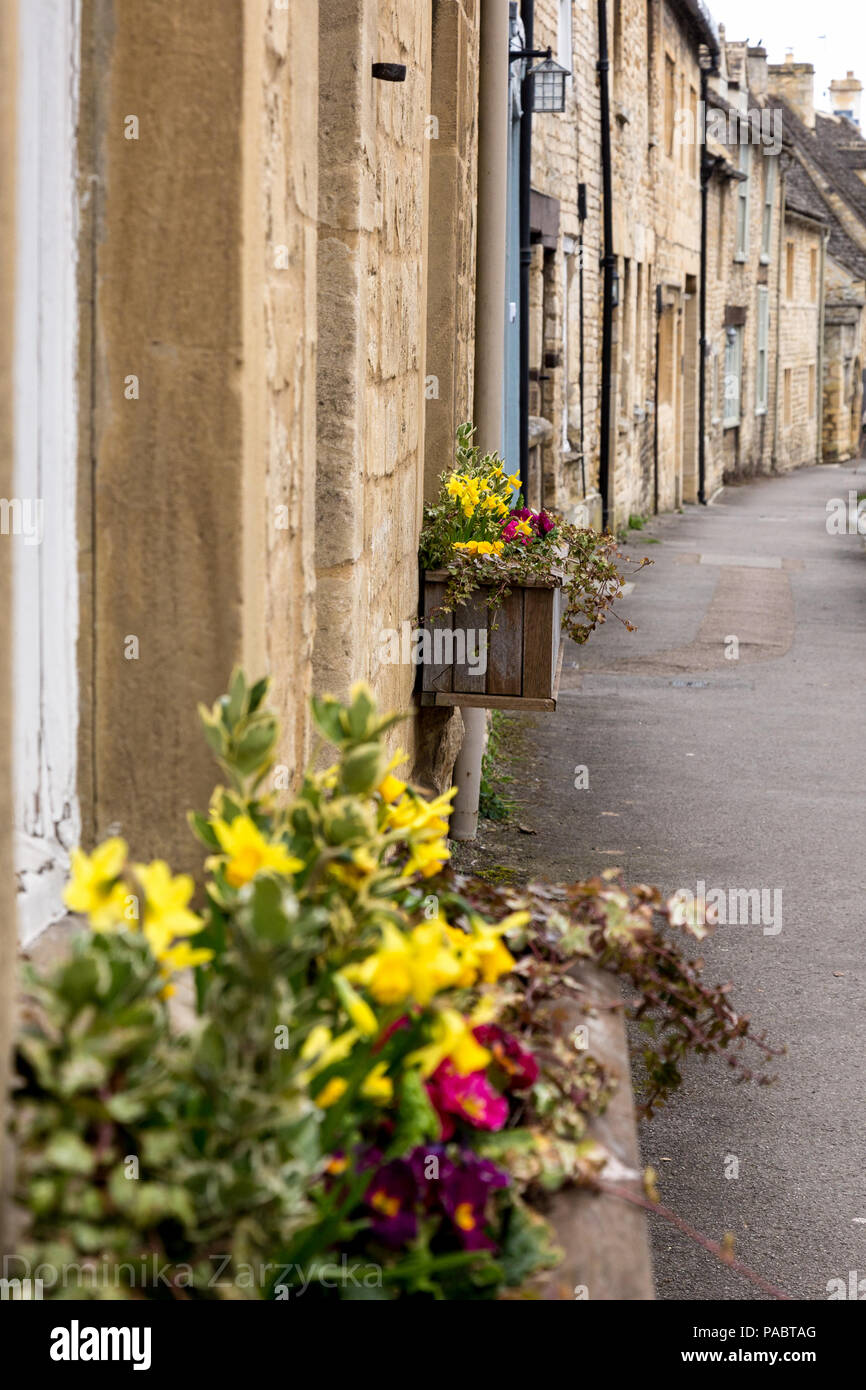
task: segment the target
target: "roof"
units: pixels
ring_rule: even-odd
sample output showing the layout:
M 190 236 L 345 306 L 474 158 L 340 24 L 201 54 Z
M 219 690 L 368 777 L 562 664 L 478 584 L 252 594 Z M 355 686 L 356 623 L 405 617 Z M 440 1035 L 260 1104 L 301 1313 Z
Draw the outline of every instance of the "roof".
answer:
M 715 61 L 719 60 L 720 52 L 720 43 L 716 25 L 704 0 L 669 0 L 670 6 L 686 24 L 698 42 L 706 45 Z
M 866 227 L 866 187 L 855 171 L 859 168 L 866 170 L 866 142 L 857 127 L 846 118 L 817 113 L 815 131 L 809 130 L 789 104 L 777 95 L 769 99 L 772 106 L 782 111 L 784 145 L 794 156 L 794 162 L 787 174 L 787 201 L 794 211 L 823 220 L 830 228 L 828 251 L 835 259 L 859 278 L 866 278 L 866 250 L 856 243 L 840 222 L 825 194 L 825 189 L 843 199 Z M 818 177 L 809 171 L 808 165 L 819 171 Z

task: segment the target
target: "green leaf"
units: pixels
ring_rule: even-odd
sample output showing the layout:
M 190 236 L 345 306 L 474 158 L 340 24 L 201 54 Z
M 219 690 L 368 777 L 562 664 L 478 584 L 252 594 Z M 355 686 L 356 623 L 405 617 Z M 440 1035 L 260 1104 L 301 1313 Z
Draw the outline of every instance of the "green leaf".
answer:
M 369 795 L 383 778 L 386 761 L 385 749 L 378 743 L 363 743 L 351 750 L 343 759 L 340 770 L 340 778 L 343 788 L 351 795 Z
M 276 878 L 259 877 L 254 882 L 249 903 L 244 911 L 244 915 L 256 937 L 260 940 L 276 945 L 283 945 L 288 942 L 294 923 L 294 913 L 291 920 L 286 910 L 286 891 Z
M 219 841 L 208 819 L 199 813 L 190 810 L 187 815 L 188 822 L 193 832 L 203 845 L 219 852 L 220 848 Z
M 74 1131 L 62 1130 L 55 1133 L 49 1140 L 45 1150 L 45 1159 L 48 1164 L 65 1172 L 86 1175 L 91 1173 L 95 1165 L 94 1156 L 89 1146 Z
M 440 1133 L 440 1125 L 438 1117 L 430 1101 L 423 1080 L 415 1069 L 403 1072 L 399 1087 L 398 1100 L 398 1110 L 393 1137 L 388 1152 L 390 1157 L 402 1156 L 424 1142 L 438 1140 Z
M 108 1068 L 100 1058 L 88 1052 L 76 1051 L 62 1063 L 58 1073 L 59 1090 L 67 1095 L 86 1090 L 95 1090 L 104 1085 L 109 1075 Z
M 261 715 L 251 724 L 236 743 L 231 762 L 243 775 L 249 775 L 268 762 L 276 742 L 278 731 L 277 721 L 272 715 Z

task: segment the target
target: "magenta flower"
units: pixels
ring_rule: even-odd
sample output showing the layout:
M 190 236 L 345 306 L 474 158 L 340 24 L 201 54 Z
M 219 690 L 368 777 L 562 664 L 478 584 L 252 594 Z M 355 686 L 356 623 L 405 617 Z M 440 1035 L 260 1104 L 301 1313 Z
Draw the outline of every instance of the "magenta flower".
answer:
M 478 1042 L 492 1053 L 497 1065 L 507 1076 L 510 1089 L 519 1090 L 531 1087 L 537 1079 L 539 1072 L 538 1065 L 533 1055 L 521 1045 L 516 1037 L 495 1024 L 485 1024 L 474 1028 L 474 1035 Z
M 448 1138 L 454 1131 L 454 1117 L 464 1120 L 475 1128 L 495 1131 L 504 1127 L 508 1116 L 508 1101 L 490 1086 L 484 1071 L 477 1071 L 461 1077 L 447 1061 L 440 1064 L 428 1083 L 428 1093 L 442 1123 L 442 1138 Z

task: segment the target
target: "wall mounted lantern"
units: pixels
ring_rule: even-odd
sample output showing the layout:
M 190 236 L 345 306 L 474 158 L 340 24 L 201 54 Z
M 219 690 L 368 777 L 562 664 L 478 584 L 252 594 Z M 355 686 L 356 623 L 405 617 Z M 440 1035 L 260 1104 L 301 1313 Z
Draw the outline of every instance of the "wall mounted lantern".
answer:
M 538 66 L 527 71 L 526 78 L 533 78 L 532 97 L 532 111 L 536 113 L 541 112 L 563 113 L 565 109 L 565 83 L 571 72 L 552 59 L 552 51 L 550 47 L 544 50 L 512 50 L 509 54 L 509 62 L 539 57 L 544 59 Z

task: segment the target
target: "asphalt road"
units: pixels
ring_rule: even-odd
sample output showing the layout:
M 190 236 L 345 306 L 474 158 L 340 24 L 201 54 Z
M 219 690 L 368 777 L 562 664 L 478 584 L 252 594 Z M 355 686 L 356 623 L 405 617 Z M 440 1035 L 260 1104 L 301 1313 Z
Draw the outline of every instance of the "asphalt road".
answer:
M 866 690 L 866 543 L 855 534 L 828 535 L 826 503 L 866 486 L 866 462 L 856 466 L 818 467 L 728 490 L 714 505 L 655 520 L 627 549 L 654 559 L 618 606 L 639 629 L 631 635 L 612 620 L 583 648 L 568 644 L 557 714 L 519 718 L 521 817 L 537 836 L 517 836 L 521 856 L 534 873 L 570 880 L 619 864 L 630 881 L 678 888 L 760 889 L 770 894 L 765 921 L 720 926 L 702 949 L 708 978 L 733 981 L 735 1004 L 788 1050 L 773 1087 L 738 1086 L 716 1061 L 691 1061 L 684 1086 L 669 1108 L 641 1127 L 642 1156 L 660 1172 L 662 1200 L 708 1236 L 734 1232 L 739 1256 L 792 1297 L 826 1300 L 829 1280 L 866 1277 L 866 1033 L 864 935 L 866 931 Z M 652 1218 L 657 1297 L 670 1300 L 751 1299 L 762 1295 L 660 1219 Z M 589 788 L 574 788 L 578 767 L 588 769 Z

